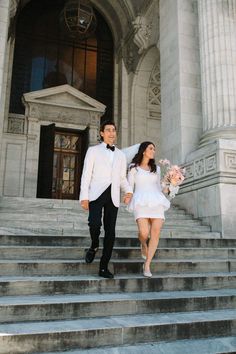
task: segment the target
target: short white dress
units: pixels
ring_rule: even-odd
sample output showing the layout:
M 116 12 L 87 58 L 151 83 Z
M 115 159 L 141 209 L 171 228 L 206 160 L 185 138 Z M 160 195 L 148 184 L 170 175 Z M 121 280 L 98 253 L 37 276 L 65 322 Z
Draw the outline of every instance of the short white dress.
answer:
M 128 174 L 128 180 L 133 189 L 133 196 L 127 208 L 128 211 L 133 212 L 136 220 L 140 218 L 158 218 L 165 219 L 164 212 L 170 208 L 170 202 L 165 196 L 162 192 L 160 181 L 160 168 L 158 165 L 156 173 L 145 170 L 138 166 L 131 168 Z

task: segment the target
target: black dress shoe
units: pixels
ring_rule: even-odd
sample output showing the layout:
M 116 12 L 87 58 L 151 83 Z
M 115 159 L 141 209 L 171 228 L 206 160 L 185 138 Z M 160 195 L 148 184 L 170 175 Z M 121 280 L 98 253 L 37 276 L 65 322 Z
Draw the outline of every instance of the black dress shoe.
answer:
M 86 253 L 85 259 L 86 263 L 92 263 L 95 257 L 96 251 L 97 253 L 98 248 L 96 249 L 89 248 L 87 252 Z
M 99 276 L 106 278 L 112 279 L 113 277 L 114 279 L 114 275 L 107 269 L 100 269 L 99 272 Z

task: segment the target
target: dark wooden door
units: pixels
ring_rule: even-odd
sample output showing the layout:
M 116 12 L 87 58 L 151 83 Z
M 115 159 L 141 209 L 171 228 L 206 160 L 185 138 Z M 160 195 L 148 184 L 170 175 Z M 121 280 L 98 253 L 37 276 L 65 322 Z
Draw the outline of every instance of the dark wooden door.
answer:
M 37 197 L 44 198 L 67 199 L 78 199 L 80 190 L 79 190 L 84 158 L 88 144 L 88 129 L 80 131 L 63 130 L 59 128 L 55 129 L 55 124 L 41 127 L 40 148 Z
M 56 132 L 55 136 L 54 149 L 53 169 L 52 192 L 52 197 L 58 199 L 78 199 L 80 179 L 82 171 L 82 139 L 80 134 L 78 134 L 67 132 Z
M 51 124 L 47 126 L 41 126 L 40 139 L 39 157 L 38 174 L 37 197 L 40 198 L 52 198 L 52 186 L 53 164 L 54 146 L 55 128 L 55 124 Z

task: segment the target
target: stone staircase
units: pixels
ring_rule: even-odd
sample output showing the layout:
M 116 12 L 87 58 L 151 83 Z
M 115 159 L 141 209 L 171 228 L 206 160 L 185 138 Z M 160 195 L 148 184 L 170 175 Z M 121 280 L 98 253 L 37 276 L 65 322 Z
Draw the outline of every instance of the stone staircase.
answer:
M 165 353 L 169 354 L 230 353 L 236 352 L 236 239 L 222 239 L 219 233 L 211 232 L 210 227 L 186 214 L 184 210 L 174 207 L 168 212 L 166 222 L 162 232 L 159 246 L 152 269 L 155 277 L 148 279 L 142 276 L 142 262 L 135 223 L 132 216 L 121 207 L 117 224 L 117 237 L 110 268 L 115 274 L 115 279 L 104 279 L 97 276 L 100 253 L 94 262 L 88 265 L 84 263 L 84 254 L 89 244 L 86 213 L 81 210 L 78 201 L 69 201 L 15 198 L 1 198 L 0 203 L 0 354 L 37 353 L 126 353 Z

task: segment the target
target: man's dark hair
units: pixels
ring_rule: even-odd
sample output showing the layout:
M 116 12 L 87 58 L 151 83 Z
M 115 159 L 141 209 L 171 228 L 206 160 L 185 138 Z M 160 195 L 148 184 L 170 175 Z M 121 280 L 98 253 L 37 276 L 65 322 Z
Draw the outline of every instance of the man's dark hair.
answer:
M 114 126 L 116 131 L 116 126 L 114 122 L 115 121 L 109 120 L 105 120 L 105 121 L 101 123 L 100 128 L 99 132 L 100 130 L 100 132 L 104 132 L 105 126 L 110 125 Z M 103 142 L 103 139 L 100 135 L 100 137 Z

